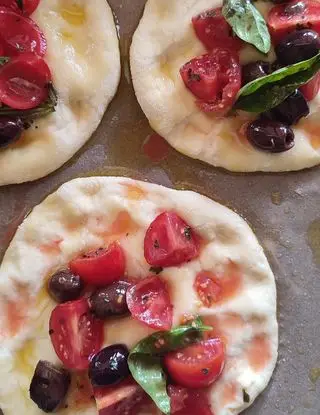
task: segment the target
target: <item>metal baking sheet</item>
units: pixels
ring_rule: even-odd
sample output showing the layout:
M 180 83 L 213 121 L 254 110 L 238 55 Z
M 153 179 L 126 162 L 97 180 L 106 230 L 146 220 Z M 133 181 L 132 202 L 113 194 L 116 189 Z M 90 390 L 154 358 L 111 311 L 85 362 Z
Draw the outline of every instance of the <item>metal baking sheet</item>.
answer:
M 280 345 L 278 365 L 268 388 L 245 414 L 250 415 L 320 415 L 320 409 L 320 245 L 320 168 L 287 174 L 232 174 L 187 158 L 171 149 L 166 159 L 157 163 L 151 162 L 142 152 L 142 145 L 151 130 L 135 98 L 129 75 L 129 48 L 132 35 L 137 25 L 145 4 L 145 0 L 109 0 L 120 26 L 123 73 L 120 88 L 97 131 L 85 147 L 61 169 L 48 177 L 36 182 L 0 188 L 0 253 L 2 257 L 17 227 L 27 213 L 64 182 L 77 177 L 97 175 L 124 175 L 157 183 L 171 187 L 193 189 L 228 206 L 243 216 L 252 226 L 265 250 L 277 279 L 280 332 Z

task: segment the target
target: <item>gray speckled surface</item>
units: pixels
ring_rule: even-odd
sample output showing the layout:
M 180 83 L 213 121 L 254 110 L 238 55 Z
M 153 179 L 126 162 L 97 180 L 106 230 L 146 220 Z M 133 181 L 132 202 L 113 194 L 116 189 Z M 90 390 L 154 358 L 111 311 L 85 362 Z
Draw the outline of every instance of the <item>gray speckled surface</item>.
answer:
M 320 213 L 320 168 L 289 174 L 260 174 L 248 175 L 232 174 L 206 166 L 199 162 L 188 159 L 172 150 L 165 161 L 153 164 L 144 155 L 140 147 L 150 132 L 148 124 L 137 103 L 128 76 L 128 52 L 131 36 L 137 24 L 143 8 L 145 0 L 109 0 L 120 23 L 123 64 L 123 75 L 120 89 L 97 131 L 87 145 L 64 167 L 45 179 L 32 183 L 0 188 L 0 255 L 3 255 L 17 227 L 25 214 L 62 183 L 75 177 L 99 174 L 126 175 L 173 187 L 185 187 L 201 192 L 233 209 L 246 218 L 252 226 L 265 249 L 277 279 L 280 332 L 280 346 L 279 361 L 271 383 L 266 391 L 245 415 L 320 415 L 320 378 L 316 384 L 310 381 L 310 370 L 320 366 Z

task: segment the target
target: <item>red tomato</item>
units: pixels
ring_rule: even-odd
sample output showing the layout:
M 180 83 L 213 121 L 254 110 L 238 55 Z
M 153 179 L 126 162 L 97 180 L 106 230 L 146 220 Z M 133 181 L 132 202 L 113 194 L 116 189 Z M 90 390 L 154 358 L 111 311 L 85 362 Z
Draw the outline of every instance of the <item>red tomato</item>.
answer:
M 171 413 L 175 415 L 214 415 L 211 409 L 209 401 L 207 392 L 204 390 L 189 390 L 181 387 L 169 385 L 168 389 L 168 393 L 171 399 Z
M 5 8 L 0 8 L 0 36 L 2 45 L 3 45 L 5 56 L 15 56 L 24 53 L 32 52 L 40 56 L 44 56 L 46 52 L 47 46 L 46 40 L 43 33 L 33 20 Z
M 320 34 L 320 2 L 313 0 L 295 0 L 295 1 L 274 6 L 269 13 L 267 22 L 269 27 L 270 33 L 275 43 L 277 43 L 289 33 L 299 28 L 309 28 L 316 31 Z
M 194 285 L 195 290 L 196 290 L 198 295 L 204 306 L 210 307 L 221 299 L 222 289 L 218 281 L 213 279 L 208 273 L 204 272 L 200 272 L 197 276 Z
M 164 212 L 157 217 L 151 224 L 146 233 L 144 241 L 144 253 L 146 261 L 153 266 L 167 267 L 180 265 L 199 256 L 199 248 L 198 239 L 191 227 L 174 212 Z
M 0 0 L 0 7 L 5 7 L 19 13 L 23 13 L 28 16 L 30 15 L 35 11 L 39 4 L 40 0 L 21 0 L 23 5 L 23 9 L 22 11 L 18 5 L 18 1 L 16 0 Z
M 122 247 L 117 243 L 112 243 L 107 249 L 101 248 L 83 255 L 75 259 L 70 262 L 70 268 L 72 272 L 80 276 L 86 283 L 97 286 L 104 286 L 108 285 L 124 276 L 125 270 L 125 257 Z
M 12 58 L 7 64 L 0 68 L 0 101 L 5 104 L 13 108 L 23 110 L 37 107 L 40 104 L 46 100 L 48 96 L 48 84 L 51 79 L 51 75 L 49 67 L 43 59 L 33 54 L 29 53 Z
M 158 277 L 152 276 L 141 281 L 137 284 L 131 287 L 127 292 L 127 301 L 128 307 L 133 317 L 146 325 L 155 329 L 170 330 L 172 326 L 173 312 L 173 308 L 167 288 L 166 284 Z
M 222 8 L 216 8 L 203 12 L 192 19 L 193 26 L 197 36 L 207 49 L 211 50 L 217 47 L 228 48 L 238 51 L 242 46 L 242 41 L 234 34 L 232 29 L 222 14 Z
M 203 341 L 189 346 L 181 350 L 168 353 L 164 359 L 165 364 L 170 376 L 174 382 L 181 386 L 194 389 L 206 387 L 210 385 L 217 380 L 223 370 L 225 359 L 224 345 L 220 339 L 216 338 Z
M 49 324 L 51 340 L 56 353 L 59 358 L 67 368 L 78 370 L 88 369 L 90 357 L 100 351 L 103 341 L 103 322 L 95 318 L 90 312 L 89 305 L 87 299 L 82 299 L 61 304 L 55 307 L 51 315 Z
M 197 103 L 200 108 L 206 112 L 214 112 L 222 115 L 229 111 L 236 99 L 237 94 L 241 87 L 241 67 L 239 61 L 238 55 L 230 50 L 226 49 L 216 48 L 211 53 L 193 59 L 182 67 L 180 71 L 181 76 L 187 88 L 198 98 Z
M 317 95 L 320 89 L 320 70 L 315 77 L 306 84 L 301 87 L 300 86 L 300 90 L 308 102 L 314 99 Z
M 129 378 L 117 385 L 112 387 L 95 388 L 94 394 L 99 415 L 137 415 L 139 412 L 139 408 L 148 400 L 147 396 L 139 385 L 131 378 Z

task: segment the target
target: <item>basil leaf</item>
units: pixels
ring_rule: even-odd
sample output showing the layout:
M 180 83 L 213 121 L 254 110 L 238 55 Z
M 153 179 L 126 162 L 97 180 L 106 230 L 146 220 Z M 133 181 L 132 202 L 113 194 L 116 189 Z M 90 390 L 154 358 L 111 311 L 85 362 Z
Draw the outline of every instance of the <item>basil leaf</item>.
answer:
M 57 104 L 58 100 L 57 94 L 51 82 L 48 87 L 49 89 L 48 99 L 37 107 L 32 109 L 26 110 L 17 110 L 10 107 L 4 106 L 0 106 L 0 116 L 6 116 L 16 118 L 21 118 L 24 122 L 32 121 L 39 118 L 46 116 L 55 111 L 55 108 Z
M 16 2 L 19 8 L 23 11 L 24 9 L 23 0 L 16 0 Z
M 197 318 L 192 324 L 188 325 L 180 326 L 170 331 L 162 331 L 154 333 L 141 341 L 131 350 L 128 359 L 128 363 L 131 374 L 136 381 L 146 392 L 153 400 L 161 411 L 165 414 L 170 414 L 170 398 L 167 393 L 167 388 L 166 375 L 162 367 L 162 356 L 166 353 L 183 348 L 202 339 L 201 332 L 211 330 L 211 327 L 203 325 L 201 319 Z
M 320 53 L 312 58 L 280 69 L 271 74 L 255 80 L 247 84 L 239 91 L 237 100 L 235 104 L 235 108 L 250 112 L 260 113 L 266 111 L 275 107 L 281 103 L 298 88 L 313 78 L 320 69 Z
M 252 3 L 248 0 L 224 0 L 222 11 L 222 13 L 225 18 L 239 38 L 250 44 L 254 45 L 257 49 L 263 53 L 268 53 L 271 48 L 271 40 L 268 28 L 264 18 Z

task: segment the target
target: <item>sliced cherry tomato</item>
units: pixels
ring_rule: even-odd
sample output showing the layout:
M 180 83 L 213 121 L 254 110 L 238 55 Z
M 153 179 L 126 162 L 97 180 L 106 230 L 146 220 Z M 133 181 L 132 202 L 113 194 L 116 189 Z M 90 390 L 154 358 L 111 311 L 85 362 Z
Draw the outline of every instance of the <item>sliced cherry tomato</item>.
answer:
M 125 270 L 125 255 L 121 246 L 117 243 L 112 243 L 107 249 L 101 248 L 95 251 L 92 251 L 77 258 L 70 262 L 70 268 L 72 272 L 80 276 L 86 283 L 97 286 L 104 286 L 108 285 L 124 276 Z
M 34 21 L 10 10 L 5 8 L 0 8 L 0 37 L 4 50 L 5 56 L 15 56 L 24 53 L 32 52 L 40 56 L 44 56 L 46 52 L 47 46 L 46 40 L 44 34 Z
M 29 53 L 12 58 L 7 64 L 0 68 L 0 101 L 5 104 L 13 108 L 22 110 L 36 107 L 47 99 L 48 95 L 48 84 L 51 79 L 51 75 L 49 67 L 43 59 L 33 54 Z
M 198 239 L 191 227 L 181 218 L 175 212 L 164 212 L 155 219 L 151 224 L 146 233 L 144 243 L 144 253 L 146 261 L 153 266 L 167 267 L 180 265 L 199 256 L 199 246 Z
M 178 386 L 174 386 L 170 385 L 168 388 L 168 393 L 171 399 L 171 413 L 175 415 L 214 415 L 211 409 L 208 397 L 207 391 L 203 390 L 190 390 Z
M 220 300 L 222 293 L 222 288 L 218 281 L 210 276 L 209 273 L 204 272 L 200 272 L 197 276 L 194 285 L 195 290 L 196 290 L 198 295 L 204 306 L 209 307 L 216 303 Z
M 18 0 L 0 0 L 0 7 L 4 7 L 9 8 L 9 9 L 18 13 L 22 13 L 26 15 L 27 16 L 31 15 L 36 9 L 38 6 L 40 2 L 40 0 L 21 0 L 21 2 L 23 7 L 21 10 L 18 4 Z
M 301 87 L 300 86 L 300 90 L 308 102 L 312 100 L 318 95 L 320 88 L 320 70 L 315 77 L 306 84 Z
M 148 326 L 157 329 L 170 330 L 172 326 L 173 312 L 173 308 L 167 288 L 166 284 L 159 277 L 153 276 L 145 279 L 130 288 L 127 292 L 127 301 L 128 307 L 133 317 Z
M 186 86 L 196 97 L 198 106 L 205 112 L 213 112 L 222 115 L 230 110 L 236 99 L 237 94 L 241 87 L 241 67 L 239 61 L 238 55 L 230 50 L 226 49 L 216 48 L 211 53 L 193 59 L 182 67 L 180 71 L 181 76 Z
M 217 380 L 223 370 L 225 359 L 224 345 L 220 339 L 216 338 L 203 341 L 189 346 L 181 350 L 168 353 L 164 359 L 165 365 L 173 381 L 179 385 L 184 387 L 193 389 L 207 387 Z
M 103 322 L 95 318 L 90 311 L 87 299 L 82 299 L 58 305 L 52 312 L 49 324 L 51 340 L 56 353 L 59 358 L 68 369 L 83 370 L 88 368 L 90 358 L 101 349 L 103 341 Z
M 240 50 L 243 44 L 241 40 L 234 34 L 232 29 L 222 14 L 222 8 L 216 8 L 204 12 L 196 16 L 192 20 L 193 26 L 197 36 L 199 39 L 208 50 L 211 50 L 217 47 L 228 48 L 236 51 Z
M 299 28 L 308 28 L 320 33 L 320 2 L 313 0 L 296 0 L 291 2 L 277 5 L 270 10 L 267 21 L 272 38 L 276 44 L 289 33 Z
M 99 415 L 137 415 L 142 405 L 148 400 L 147 396 L 143 390 L 131 377 L 116 386 L 110 387 L 97 388 L 94 390 L 94 394 Z

